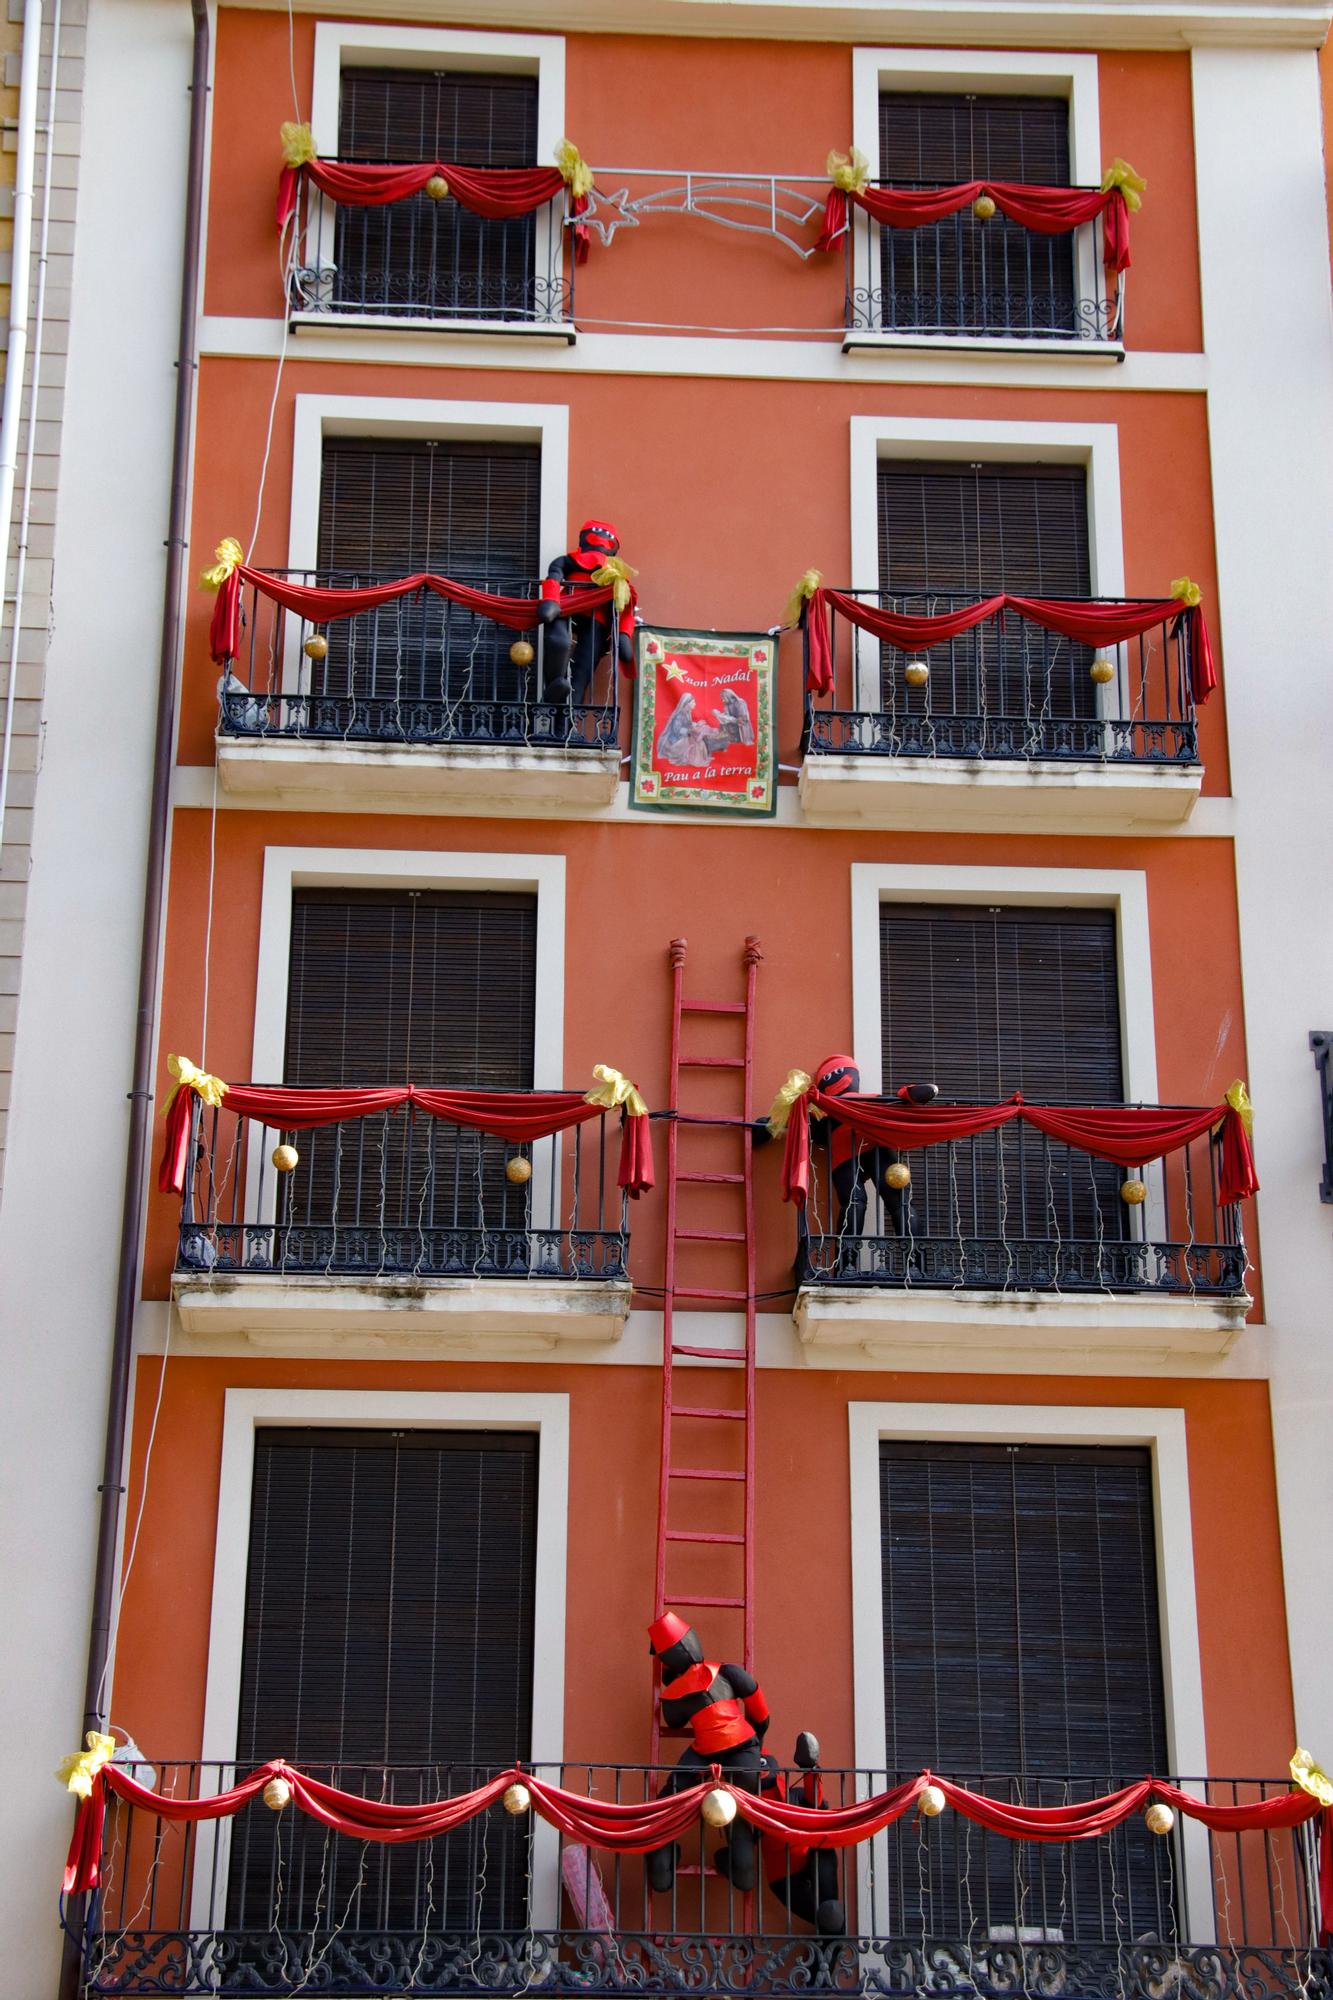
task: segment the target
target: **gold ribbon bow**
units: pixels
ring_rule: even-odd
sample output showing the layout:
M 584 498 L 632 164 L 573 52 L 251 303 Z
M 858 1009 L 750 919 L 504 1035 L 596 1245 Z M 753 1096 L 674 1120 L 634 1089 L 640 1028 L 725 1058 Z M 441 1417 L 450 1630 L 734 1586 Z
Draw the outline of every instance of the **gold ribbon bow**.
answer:
M 200 573 L 200 586 L 213 591 L 219 590 L 233 572 L 244 560 L 244 551 L 236 538 L 226 537 L 216 547 L 214 564 Z
M 1225 1093 L 1224 1102 L 1239 1115 L 1247 1133 L 1252 1133 L 1254 1116 L 1252 1104 L 1244 1080 L 1236 1079 Z
M 176 1080 L 176 1085 L 163 1110 L 168 1111 L 182 1089 L 193 1089 L 207 1106 L 217 1108 L 221 1106 L 228 1087 L 223 1080 L 202 1070 L 189 1059 L 169 1054 L 167 1060 L 168 1071 Z
M 1103 174 L 1101 188 L 1104 193 L 1118 189 L 1122 195 L 1127 209 L 1132 212 L 1140 211 L 1142 204 L 1141 196 L 1146 190 L 1147 182 L 1125 161 L 1117 155 Z
M 296 170 L 318 158 L 317 149 L 310 123 L 286 121 L 280 125 L 280 134 L 284 163 L 288 168 Z
M 576 145 L 567 138 L 561 138 L 555 150 L 555 161 L 572 199 L 577 200 L 585 198 L 591 193 L 595 185 L 594 173 L 584 160 Z
M 584 1102 L 606 1109 L 623 1107 L 631 1117 L 648 1115 L 646 1102 L 632 1082 L 620 1071 L 610 1066 L 598 1063 L 594 1066 L 593 1075 L 596 1080 L 594 1088 L 585 1094 Z
M 822 583 L 822 572 L 811 567 L 805 571 L 796 584 L 789 598 L 783 614 L 783 624 L 790 626 L 798 622 L 802 609 Z
M 70 1792 L 84 1799 L 90 1798 L 94 1776 L 113 1756 L 116 1746 L 114 1737 L 90 1730 L 85 1737 L 86 1749 L 63 1758 L 55 1774 Z
M 869 160 L 853 145 L 847 155 L 831 150 L 826 159 L 826 170 L 833 185 L 848 194 L 859 193 L 867 184 L 870 177 Z
M 1289 1766 L 1290 1773 L 1297 1786 L 1316 1798 L 1323 1807 L 1333 1807 L 1333 1782 L 1305 1749 L 1298 1746 L 1291 1759 Z
M 767 1120 L 769 1132 L 775 1139 L 786 1132 L 792 1109 L 798 1100 L 811 1090 L 812 1082 L 810 1074 L 799 1068 L 792 1068 L 776 1095 L 770 1108 Z
M 630 602 L 631 590 L 631 578 L 638 572 L 617 556 L 612 556 L 592 572 L 592 582 L 599 586 L 612 588 L 614 609 L 621 613 Z
M 1188 608 L 1193 608 L 1200 603 L 1202 594 L 1200 588 L 1186 575 L 1171 581 L 1170 588 L 1172 598 L 1179 601 Z

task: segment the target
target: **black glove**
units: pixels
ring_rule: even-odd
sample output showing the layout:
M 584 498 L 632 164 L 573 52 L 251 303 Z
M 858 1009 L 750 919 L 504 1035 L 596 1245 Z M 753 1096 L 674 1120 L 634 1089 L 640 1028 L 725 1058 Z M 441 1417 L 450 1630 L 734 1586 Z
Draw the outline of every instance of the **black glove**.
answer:
M 812 1732 L 804 1731 L 797 1736 L 794 1752 L 794 1762 L 800 1769 L 811 1770 L 818 1768 L 820 1749 L 819 1741 Z
M 561 614 L 561 608 L 559 602 L 552 598 L 541 598 L 538 602 L 537 613 L 538 622 L 543 625 L 548 625 L 556 620 Z

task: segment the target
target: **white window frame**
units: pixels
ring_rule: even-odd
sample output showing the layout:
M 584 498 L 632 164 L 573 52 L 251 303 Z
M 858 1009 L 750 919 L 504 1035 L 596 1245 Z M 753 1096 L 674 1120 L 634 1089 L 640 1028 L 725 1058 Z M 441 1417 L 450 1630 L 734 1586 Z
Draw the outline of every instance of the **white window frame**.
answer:
M 977 461 L 1082 465 L 1086 474 L 1091 594 L 1102 598 L 1124 595 L 1124 549 L 1118 429 L 1115 423 L 1071 423 L 853 415 L 850 420 L 852 590 L 877 591 L 879 584 L 878 466 L 884 459 Z M 855 643 L 857 707 L 878 707 L 880 645 L 871 634 L 858 633 Z M 1120 713 L 1118 680 L 1098 689 L 1100 712 L 1109 720 Z
M 567 547 L 569 459 L 569 412 L 568 405 L 365 396 L 298 394 L 295 403 L 287 566 L 294 571 L 312 571 L 317 567 L 320 499 L 325 439 L 338 436 L 537 443 L 541 451 L 538 522 L 540 570 Z M 301 650 L 299 620 L 284 620 L 283 691 L 289 694 L 303 692 L 306 661 Z
M 360 887 L 446 889 L 487 892 L 533 891 L 537 898 L 534 988 L 533 1089 L 556 1090 L 563 1088 L 566 866 L 563 855 L 362 849 L 269 847 L 265 849 L 250 1076 L 258 1082 L 281 1082 L 284 1057 L 294 889 L 302 887 Z M 537 1148 L 530 1185 L 532 1215 L 544 1214 L 559 1176 L 559 1138 L 548 1148 Z M 247 1141 L 247 1188 L 260 1187 L 265 1128 L 251 1121 Z M 256 1224 L 272 1223 L 276 1210 L 275 1175 L 263 1176 L 265 1196 Z
M 853 143 L 868 159 L 873 180 L 882 177 L 878 101 L 883 90 L 960 94 L 1064 96 L 1069 102 L 1070 173 L 1072 185 L 1098 185 L 1102 176 L 1098 60 L 1095 54 L 1000 50 L 859 47 L 853 50 Z M 1077 281 L 1081 298 L 1095 297 L 1098 251 L 1093 232 L 1085 229 L 1077 236 Z M 996 336 L 952 336 L 927 337 L 924 344 L 949 350 L 996 345 Z M 856 213 L 858 261 L 868 256 L 868 218 Z M 1040 353 L 1078 343 L 1059 340 L 1013 343 Z M 914 346 L 923 344 L 921 336 L 906 336 Z
M 849 1403 L 851 1549 L 855 1756 L 856 1766 L 883 1773 L 886 1761 L 879 1457 L 880 1440 L 1142 1446 L 1151 1450 L 1161 1644 L 1168 1754 L 1174 1774 L 1198 1778 L 1208 1773 L 1185 1413 L 1181 1408 L 1113 1408 L 1094 1406 L 854 1402 Z M 1187 1819 L 1183 1829 L 1186 1889 L 1193 1920 L 1191 1943 L 1211 1942 L 1212 1880 L 1206 1829 Z M 862 1897 L 867 1895 L 869 1855 L 861 1851 Z M 877 1865 L 878 1880 L 889 1879 Z
M 306 1426 L 328 1429 L 426 1429 L 536 1431 L 539 1440 L 533 1635 L 532 1763 L 559 1765 L 563 1761 L 564 1681 L 569 1475 L 569 1398 L 568 1393 L 302 1390 L 268 1387 L 226 1389 L 218 1498 L 202 1755 L 206 1762 L 235 1763 L 244 1634 L 244 1616 L 256 1430 L 263 1427 Z M 555 1829 L 538 1820 L 533 1827 L 532 1881 L 533 1923 L 538 1929 L 553 1928 L 558 1920 L 558 1840 Z M 194 1927 L 207 1925 L 210 1893 L 226 1880 L 230 1822 L 200 1828 L 193 1877 Z
M 310 121 L 319 150 L 334 153 L 339 126 L 342 71 L 347 67 L 440 68 L 535 75 L 538 81 L 536 161 L 552 165 L 558 143 L 565 134 L 565 42 L 563 36 L 496 33 L 449 29 L 319 21 L 316 25 Z M 551 267 L 555 236 L 563 227 L 562 215 L 549 207 L 538 214 L 534 245 L 534 276 Z M 334 243 L 333 204 L 325 202 L 319 243 L 306 245 L 306 262 L 321 269 L 332 266 Z M 350 315 L 347 323 L 354 329 L 364 316 Z
M 851 871 L 853 1050 L 866 1093 L 882 1093 L 882 991 L 879 934 L 879 909 L 884 902 L 1111 908 L 1115 911 L 1123 1094 L 1126 1101 L 1153 1104 L 1159 1099 L 1147 878 L 1144 871 L 1118 870 L 854 863 Z M 1150 1179 L 1148 1197 L 1140 1212 L 1148 1240 L 1164 1229 L 1160 1186 Z

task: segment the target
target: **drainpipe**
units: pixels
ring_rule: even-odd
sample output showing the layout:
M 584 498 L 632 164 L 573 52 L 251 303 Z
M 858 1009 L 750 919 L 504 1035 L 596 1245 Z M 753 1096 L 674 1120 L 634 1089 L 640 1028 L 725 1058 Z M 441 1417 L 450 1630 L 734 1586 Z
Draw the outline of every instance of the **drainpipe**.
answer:
M 128 1400 L 134 1341 L 134 1316 L 142 1243 L 142 1206 L 150 1146 L 154 1043 L 182 618 L 182 591 L 187 540 L 187 508 L 194 383 L 210 42 L 207 0 L 191 0 L 194 30 L 187 188 L 185 207 L 168 537 L 164 582 L 154 756 L 142 914 L 140 959 L 121 1228 L 85 1697 L 84 1730 L 104 1727 L 103 1687 L 109 1658 L 115 1596 L 117 1539 L 123 1489 Z M 60 1986 L 61 2000 L 75 2000 L 81 1981 L 82 1899 L 70 1899 Z
M 43 21 L 43 0 L 25 0 L 20 75 L 9 321 L 3 403 L 0 407 L 0 552 L 9 550 L 18 457 L 18 441 L 28 348 L 30 264 L 39 70 Z M 3 741 L 0 751 L 0 853 L 2 849 L 17 687 L 17 658 L 8 681 Z M 59 52 L 53 35 L 48 119 L 46 203 L 49 211 L 51 142 L 55 118 L 55 83 Z M 21 613 L 23 553 L 26 546 L 26 506 L 24 532 L 20 539 L 19 574 L 12 614 L 16 635 Z M 30 404 L 30 453 L 37 420 L 36 384 Z

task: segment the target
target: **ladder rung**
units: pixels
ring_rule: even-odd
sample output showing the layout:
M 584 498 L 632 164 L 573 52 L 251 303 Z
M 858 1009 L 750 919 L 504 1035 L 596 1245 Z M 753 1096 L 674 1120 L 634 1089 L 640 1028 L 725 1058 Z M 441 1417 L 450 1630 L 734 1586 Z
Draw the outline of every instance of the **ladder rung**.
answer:
M 712 1544 L 743 1545 L 745 1538 L 739 1533 L 674 1530 L 668 1530 L 665 1537 L 667 1541 Z
M 745 1177 L 741 1173 L 719 1172 L 699 1172 L 679 1170 L 676 1177 L 679 1182 L 742 1185 Z
M 742 1410 L 705 1406 L 687 1406 L 675 1405 L 672 1412 L 673 1416 L 715 1420 L 725 1420 L 744 1421 L 746 1413 Z
M 745 1002 L 719 1002 L 710 1001 L 693 1003 L 682 1002 L 681 1012 L 695 1014 L 743 1015 L 745 1011 Z
M 744 1058 L 712 1057 L 690 1057 L 681 1055 L 678 1060 L 679 1067 L 706 1069 L 743 1069 L 745 1065 Z
M 737 1242 L 742 1243 L 746 1241 L 745 1233 L 741 1231 L 689 1230 L 676 1230 L 674 1233 L 676 1240 L 704 1242 Z
M 708 1480 L 740 1483 L 744 1481 L 745 1474 L 740 1471 L 697 1468 L 669 1468 L 668 1477 L 676 1479 Z
M 719 1300 L 734 1302 L 745 1302 L 748 1296 L 747 1292 L 721 1288 L 687 1287 L 678 1285 L 673 1288 L 674 1296 L 686 1298 Z
M 711 1596 L 696 1596 L 670 1592 L 668 1600 L 672 1603 L 697 1607 L 730 1608 L 745 1609 L 745 1600 L 731 1597 Z
M 684 1345 L 673 1343 L 671 1351 L 673 1356 L 727 1360 L 742 1362 L 746 1359 L 745 1351 L 741 1349 L 704 1346 Z

